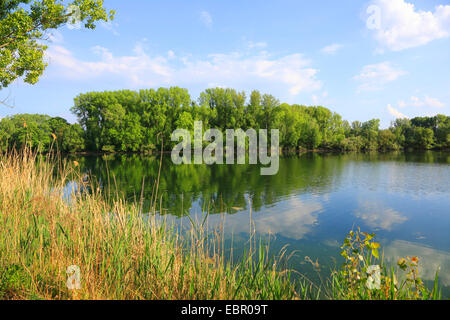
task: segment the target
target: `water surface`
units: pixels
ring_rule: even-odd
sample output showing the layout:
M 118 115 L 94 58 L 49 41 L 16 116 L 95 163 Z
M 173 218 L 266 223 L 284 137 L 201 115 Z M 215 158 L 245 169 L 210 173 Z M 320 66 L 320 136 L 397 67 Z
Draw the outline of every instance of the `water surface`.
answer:
M 225 237 L 229 245 L 233 244 L 237 252 L 247 244 L 250 230 L 250 202 L 253 226 L 258 235 L 269 239 L 274 253 L 286 245 L 296 253 L 290 261 L 292 267 L 315 281 L 320 277 L 305 257 L 319 262 L 322 276 L 326 276 L 332 266 L 341 263 L 339 247 L 347 234 L 354 226 L 358 226 L 364 231 L 376 233 L 384 249 L 385 258 L 394 263 L 401 257 L 418 255 L 421 259 L 423 279 L 432 281 L 438 268 L 444 295 L 450 298 L 450 153 L 440 152 L 405 153 L 399 152 L 386 154 L 378 153 L 356 154 L 307 154 L 285 157 L 280 160 L 280 170 L 276 176 L 260 176 L 260 166 L 248 165 L 172 165 L 169 155 L 163 160 L 157 201 L 162 205 L 161 213 L 182 224 L 189 225 L 188 214 L 200 221 L 202 213 L 209 212 L 208 226 L 211 230 L 224 222 Z M 76 158 L 84 170 L 95 175 L 106 191 L 116 186 L 129 201 L 138 201 L 143 194 L 145 210 L 150 211 L 150 200 L 155 193 L 154 184 L 158 176 L 159 158 L 154 157 L 114 155 L 110 156 Z

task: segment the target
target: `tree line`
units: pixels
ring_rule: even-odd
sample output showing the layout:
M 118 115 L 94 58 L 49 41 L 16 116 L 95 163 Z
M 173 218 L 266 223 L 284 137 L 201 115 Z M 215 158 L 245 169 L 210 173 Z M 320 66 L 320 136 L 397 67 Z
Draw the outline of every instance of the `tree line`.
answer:
M 212 128 L 223 130 L 232 129 L 275 129 L 280 129 L 280 148 L 291 151 L 314 150 L 355 151 L 417 149 L 425 150 L 450 148 L 450 117 L 443 115 L 394 120 L 389 129 L 380 130 L 380 120 L 376 119 L 365 122 L 357 121 L 350 123 L 337 114 L 322 106 L 307 107 L 302 105 L 282 103 L 272 95 L 262 94 L 255 89 L 248 98 L 246 94 L 233 89 L 215 88 L 205 90 L 196 101 L 191 98 L 187 89 L 172 87 L 135 91 L 125 90 L 109 92 L 93 92 L 81 94 L 74 99 L 74 105 L 71 110 L 78 118 L 78 124 L 71 124 L 61 118 L 54 118 L 44 115 L 33 115 L 25 114 L 6 117 L 0 121 L 0 148 L 3 150 L 14 147 L 22 147 L 26 142 L 34 149 L 45 152 L 54 146 L 63 152 L 151 152 L 160 149 L 163 143 L 165 150 L 171 150 L 176 143 L 171 141 L 171 135 L 174 130 L 180 128 L 193 131 L 195 121 L 202 121 L 205 130 Z

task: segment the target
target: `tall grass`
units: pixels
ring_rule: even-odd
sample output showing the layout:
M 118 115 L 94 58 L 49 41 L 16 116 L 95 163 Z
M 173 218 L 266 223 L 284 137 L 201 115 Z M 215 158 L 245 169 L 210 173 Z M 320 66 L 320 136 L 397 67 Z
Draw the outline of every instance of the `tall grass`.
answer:
M 246 254 L 241 263 L 233 264 L 225 256 L 219 237 L 211 242 L 193 227 L 188 239 L 182 237 L 177 231 L 152 215 L 149 219 L 143 219 L 139 204 L 129 204 L 119 198 L 111 201 L 98 189 L 83 193 L 72 194 L 69 198 L 64 195 L 64 189 L 69 181 L 75 181 L 80 185 L 86 184 L 86 178 L 81 175 L 75 163 L 54 159 L 46 160 L 28 151 L 0 154 L 0 299 L 232 299 L 297 299 L 301 290 L 306 296 L 306 287 L 295 288 L 290 278 L 290 272 L 282 272 L 275 261 L 268 257 L 266 247 L 262 244 Z M 67 269 L 71 265 L 79 266 L 81 273 L 81 290 L 68 290 L 66 283 L 68 278 Z
M 313 284 L 304 277 L 294 279 L 294 274 L 280 263 L 288 258 L 284 249 L 276 259 L 269 256 L 269 247 L 263 242 L 257 242 L 251 229 L 248 250 L 237 263 L 225 255 L 223 229 L 205 234 L 204 227 L 207 217 L 199 222 L 192 221 L 192 228 L 186 235 L 157 217 L 158 188 L 156 183 L 152 197 L 152 211 L 149 216 L 142 215 L 142 200 L 135 203 L 127 203 L 118 194 L 113 198 L 99 188 L 67 195 L 67 183 L 72 182 L 84 189 L 97 185 L 80 173 L 77 163 L 64 161 L 57 157 L 43 157 L 26 150 L 0 154 L 0 299 L 96 299 L 119 300 L 135 299 L 194 300 L 200 299 L 217 300 L 242 299 L 246 300 L 333 299 L 371 300 L 376 299 L 440 299 L 437 276 L 432 291 L 427 290 L 418 276 L 418 259 L 413 257 L 400 260 L 398 266 L 406 275 L 405 281 L 385 265 L 379 254 L 379 244 L 373 241 L 374 235 L 352 231 L 344 242 L 342 254 L 346 262 L 342 268 L 333 271 L 331 277 L 321 284 Z M 79 266 L 81 273 L 81 288 L 70 291 L 67 284 L 69 266 Z M 380 265 L 379 288 L 367 287 L 368 281 L 376 281 L 369 271 L 372 264 Z

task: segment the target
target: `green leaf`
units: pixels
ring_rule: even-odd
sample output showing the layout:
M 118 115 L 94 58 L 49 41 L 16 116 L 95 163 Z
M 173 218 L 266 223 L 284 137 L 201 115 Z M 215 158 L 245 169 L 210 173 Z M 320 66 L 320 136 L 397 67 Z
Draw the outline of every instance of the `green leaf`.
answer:
M 372 255 L 377 259 L 379 259 L 379 253 L 378 249 L 372 249 Z

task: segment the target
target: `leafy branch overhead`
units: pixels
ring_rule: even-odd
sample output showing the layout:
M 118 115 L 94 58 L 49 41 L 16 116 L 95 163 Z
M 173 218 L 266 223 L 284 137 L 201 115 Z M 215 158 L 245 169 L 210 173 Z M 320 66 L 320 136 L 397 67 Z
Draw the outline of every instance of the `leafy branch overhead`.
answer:
M 75 18 L 87 29 L 94 29 L 98 21 L 108 21 L 113 19 L 115 12 L 106 10 L 103 6 L 103 0 L 75 0 L 70 2 L 58 0 L 38 0 L 34 1 L 28 0 L 0 0 L 0 89 L 5 88 L 18 78 L 23 78 L 26 83 L 36 84 L 48 64 L 44 60 L 44 53 L 47 47 L 44 43 L 50 30 L 59 28 L 68 23 L 73 23 Z M 76 6 L 78 10 L 70 10 Z

